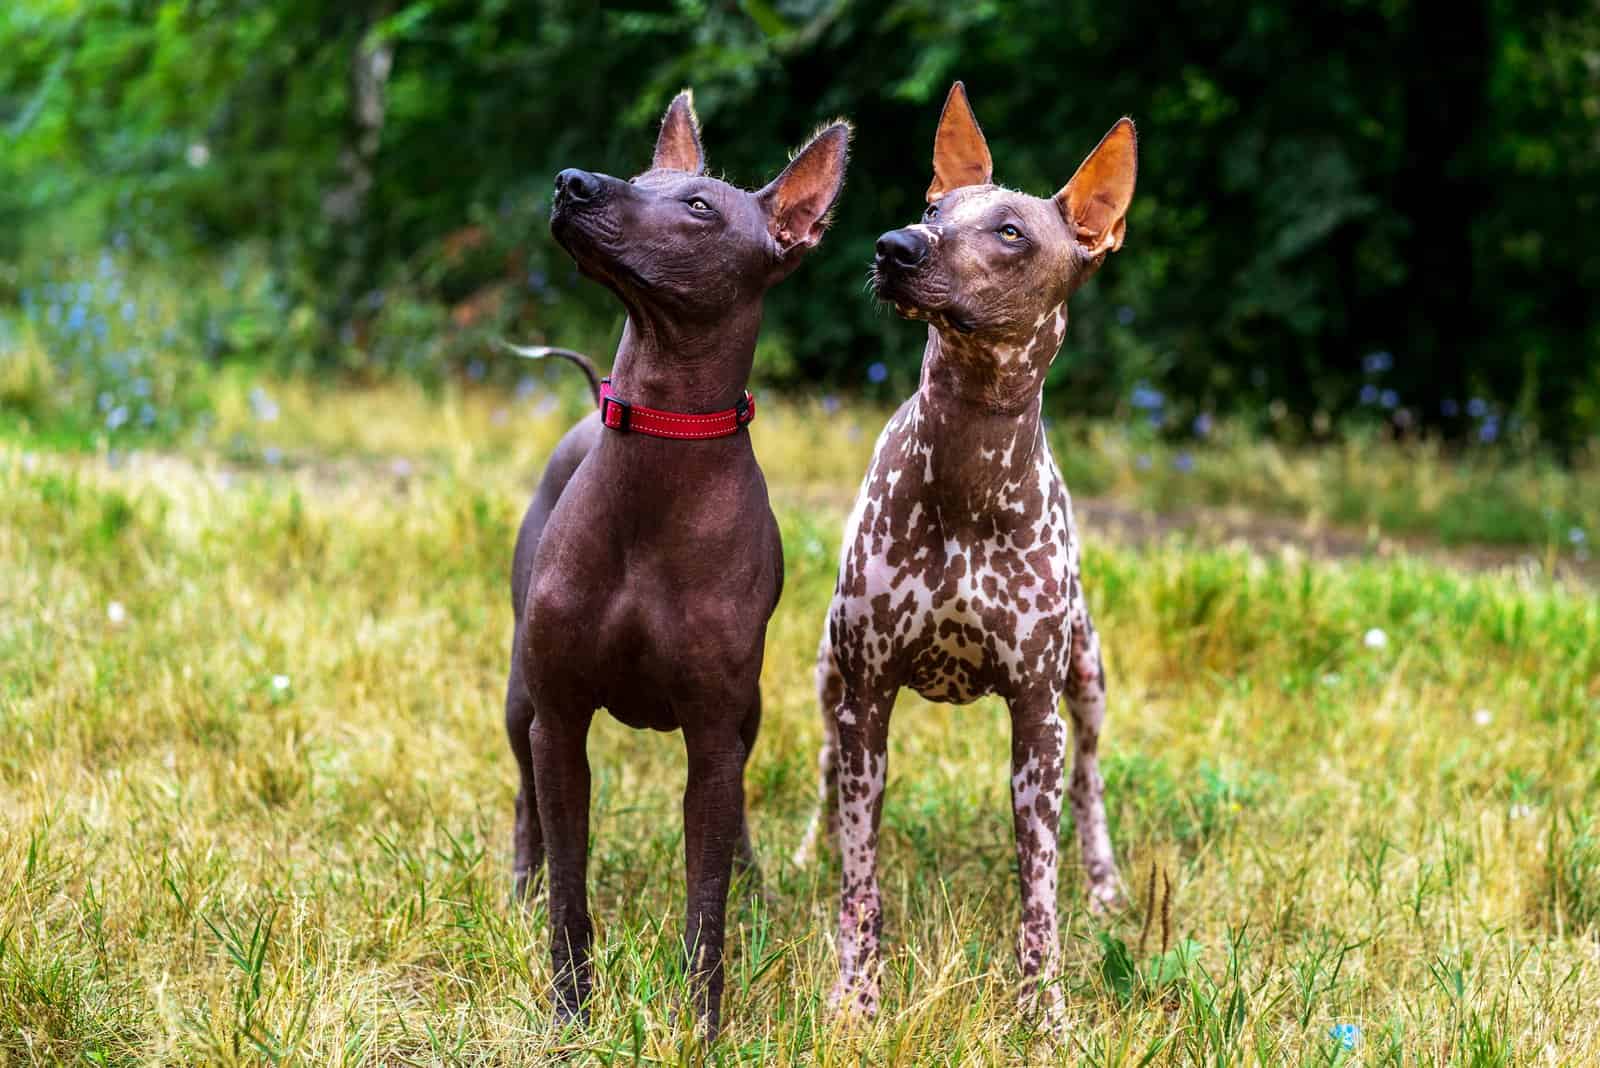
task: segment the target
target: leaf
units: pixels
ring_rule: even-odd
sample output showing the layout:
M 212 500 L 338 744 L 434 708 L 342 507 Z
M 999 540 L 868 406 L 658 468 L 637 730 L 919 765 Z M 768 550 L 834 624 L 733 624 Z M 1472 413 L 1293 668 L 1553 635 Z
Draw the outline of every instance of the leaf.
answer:
M 1114 992 L 1121 1001 L 1126 1002 L 1132 998 L 1136 989 L 1142 985 L 1138 968 L 1123 940 L 1101 931 L 1097 936 L 1102 948 L 1101 974 L 1107 988 Z

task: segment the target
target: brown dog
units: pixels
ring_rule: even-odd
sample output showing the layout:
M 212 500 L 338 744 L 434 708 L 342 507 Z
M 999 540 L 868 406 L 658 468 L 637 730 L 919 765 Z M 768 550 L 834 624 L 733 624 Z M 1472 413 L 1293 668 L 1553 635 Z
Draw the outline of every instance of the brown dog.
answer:
M 741 777 L 760 722 L 759 682 L 765 631 L 782 585 L 781 544 L 762 475 L 744 427 L 753 413 L 747 391 L 765 291 L 791 273 L 822 237 L 827 215 L 843 183 L 849 131 L 843 122 L 825 127 L 764 190 L 748 193 L 707 175 L 690 94 L 677 96 L 665 115 L 651 169 L 629 181 L 572 169 L 557 176 L 551 231 L 584 273 L 616 293 L 628 313 L 602 412 L 580 421 L 558 445 L 522 523 L 511 577 L 515 626 L 506 702 L 507 727 L 521 773 L 514 844 L 516 889 L 523 896 L 547 854 L 555 1009 L 559 1019 L 586 1018 L 592 929 L 585 897 L 590 776 L 585 743 L 593 712 L 601 706 L 630 727 L 683 731 L 689 760 L 684 806 L 688 912 L 684 936 L 701 1028 L 716 1033 L 723 982 L 724 915 L 734 853 L 751 863 Z
M 1042 386 L 1065 333 L 1067 300 L 1121 244 L 1136 173 L 1136 138 L 1131 121 L 1118 122 L 1055 197 L 1040 199 L 993 185 L 991 156 L 958 82 L 940 119 L 923 222 L 880 237 L 875 264 L 875 291 L 908 317 L 930 322 L 919 391 L 899 409 L 883 431 L 845 532 L 841 565 L 819 655 L 818 682 L 826 729 L 822 757 L 821 812 L 800 852 L 802 861 L 823 818 L 840 841 L 843 869 L 839 943 L 842 970 L 834 997 L 870 1014 L 878 1009 L 878 946 L 882 917 L 875 863 L 891 710 L 899 688 L 910 687 L 929 700 L 965 703 L 991 693 L 1007 699 L 1012 719 L 1012 801 L 1022 896 L 1018 951 L 1028 1001 L 1048 989 L 1046 1008 L 1059 1019 L 1057 892 L 1057 837 L 1064 786 L 1065 730 L 1057 708 L 1065 695 L 1077 743 L 1069 791 L 1094 908 L 1116 900 L 1118 887 L 1097 765 L 1097 743 L 1105 709 L 1105 682 L 1097 639 L 1084 598 L 1070 500 L 1040 425 Z

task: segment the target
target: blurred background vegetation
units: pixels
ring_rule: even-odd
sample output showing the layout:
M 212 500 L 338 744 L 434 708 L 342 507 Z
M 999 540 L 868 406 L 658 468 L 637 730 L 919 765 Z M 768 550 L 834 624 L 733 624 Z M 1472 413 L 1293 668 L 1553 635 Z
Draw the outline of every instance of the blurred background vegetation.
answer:
M 1141 176 L 1124 252 L 1076 300 L 1070 337 L 1046 397 L 1054 412 L 1138 420 L 1160 436 L 1205 436 L 1215 416 L 1293 440 L 1375 432 L 1571 452 L 1600 434 L 1600 13 L 1600 4 L 1354 0 L 1312 6 L 1254 0 L 1198 2 L 733 0 L 619 5 L 537 0 L 8 0 L 0 12 L 0 409 L 119 434 L 154 433 L 206 418 L 203 382 L 231 361 L 298 375 L 515 378 L 525 372 L 487 350 L 493 334 L 580 346 L 607 356 L 621 326 L 614 300 L 576 275 L 544 223 L 553 173 L 569 164 L 626 175 L 645 167 L 659 114 L 678 87 L 693 86 L 713 167 L 743 186 L 763 184 L 821 119 L 847 114 L 858 127 L 849 181 L 832 233 L 804 272 L 772 295 L 758 372 L 771 384 L 895 397 L 913 386 L 921 348 L 915 330 L 874 307 L 861 286 L 875 236 L 920 214 L 937 110 L 951 80 L 966 80 L 1004 183 L 1042 195 L 1057 189 L 1117 115 L 1133 114 L 1142 133 Z

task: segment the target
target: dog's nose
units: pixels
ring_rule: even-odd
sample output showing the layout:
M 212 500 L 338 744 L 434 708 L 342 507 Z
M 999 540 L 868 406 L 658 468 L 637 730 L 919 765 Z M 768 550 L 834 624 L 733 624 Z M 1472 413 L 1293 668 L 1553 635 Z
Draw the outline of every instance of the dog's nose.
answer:
M 558 173 L 555 180 L 557 194 L 579 203 L 594 199 L 600 191 L 602 185 L 596 175 L 580 169 L 568 168 Z
M 914 231 L 902 229 L 888 232 L 880 236 L 876 244 L 876 259 L 879 266 L 891 265 L 900 269 L 912 269 L 922 264 L 928 257 L 929 247 L 925 238 Z

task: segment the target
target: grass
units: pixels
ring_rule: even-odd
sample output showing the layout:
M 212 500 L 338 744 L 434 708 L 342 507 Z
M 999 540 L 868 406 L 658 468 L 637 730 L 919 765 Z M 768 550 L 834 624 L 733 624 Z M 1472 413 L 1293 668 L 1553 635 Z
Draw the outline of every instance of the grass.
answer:
M 244 380 L 219 382 L 210 429 L 145 452 L 62 446 L 16 424 L 0 442 L 0 1063 L 540 1063 L 697 1063 L 677 1022 L 676 934 L 682 913 L 681 741 L 597 719 L 591 895 L 598 929 L 595 1024 L 559 1034 L 546 1023 L 546 918 L 506 907 L 513 772 L 499 713 L 509 625 L 503 572 L 537 467 L 582 402 L 570 392 L 531 405 L 486 391 L 432 393 L 401 386 L 340 394 L 294 382 L 269 385 L 276 418 L 264 422 Z M 1055 1049 L 1013 1011 L 1015 903 L 1004 711 L 991 702 L 955 709 L 903 698 L 895 717 L 883 852 L 889 966 L 882 1019 L 841 1026 L 826 1016 L 837 868 L 788 865 L 811 804 L 818 725 L 809 674 L 844 512 L 871 445 L 873 412 L 766 404 L 755 432 L 784 530 L 789 582 L 769 633 L 764 726 L 747 785 L 771 900 L 738 899 L 723 1039 L 708 1056 L 725 1064 L 1212 1063 L 1594 1063 L 1600 1051 L 1600 606 L 1589 589 L 1524 571 L 1462 573 L 1413 557 L 1328 561 L 1172 536 L 1137 546 L 1090 538 L 1086 569 L 1114 684 L 1104 749 L 1113 834 L 1134 906 L 1104 924 L 1085 915 L 1073 848 L 1063 868 L 1068 1044 Z M 1286 475 L 1324 515 L 1336 514 L 1321 483 Z M 1478 484 L 1441 454 L 1429 478 Z M 1114 441 L 1106 446 L 1109 492 L 1125 468 Z

